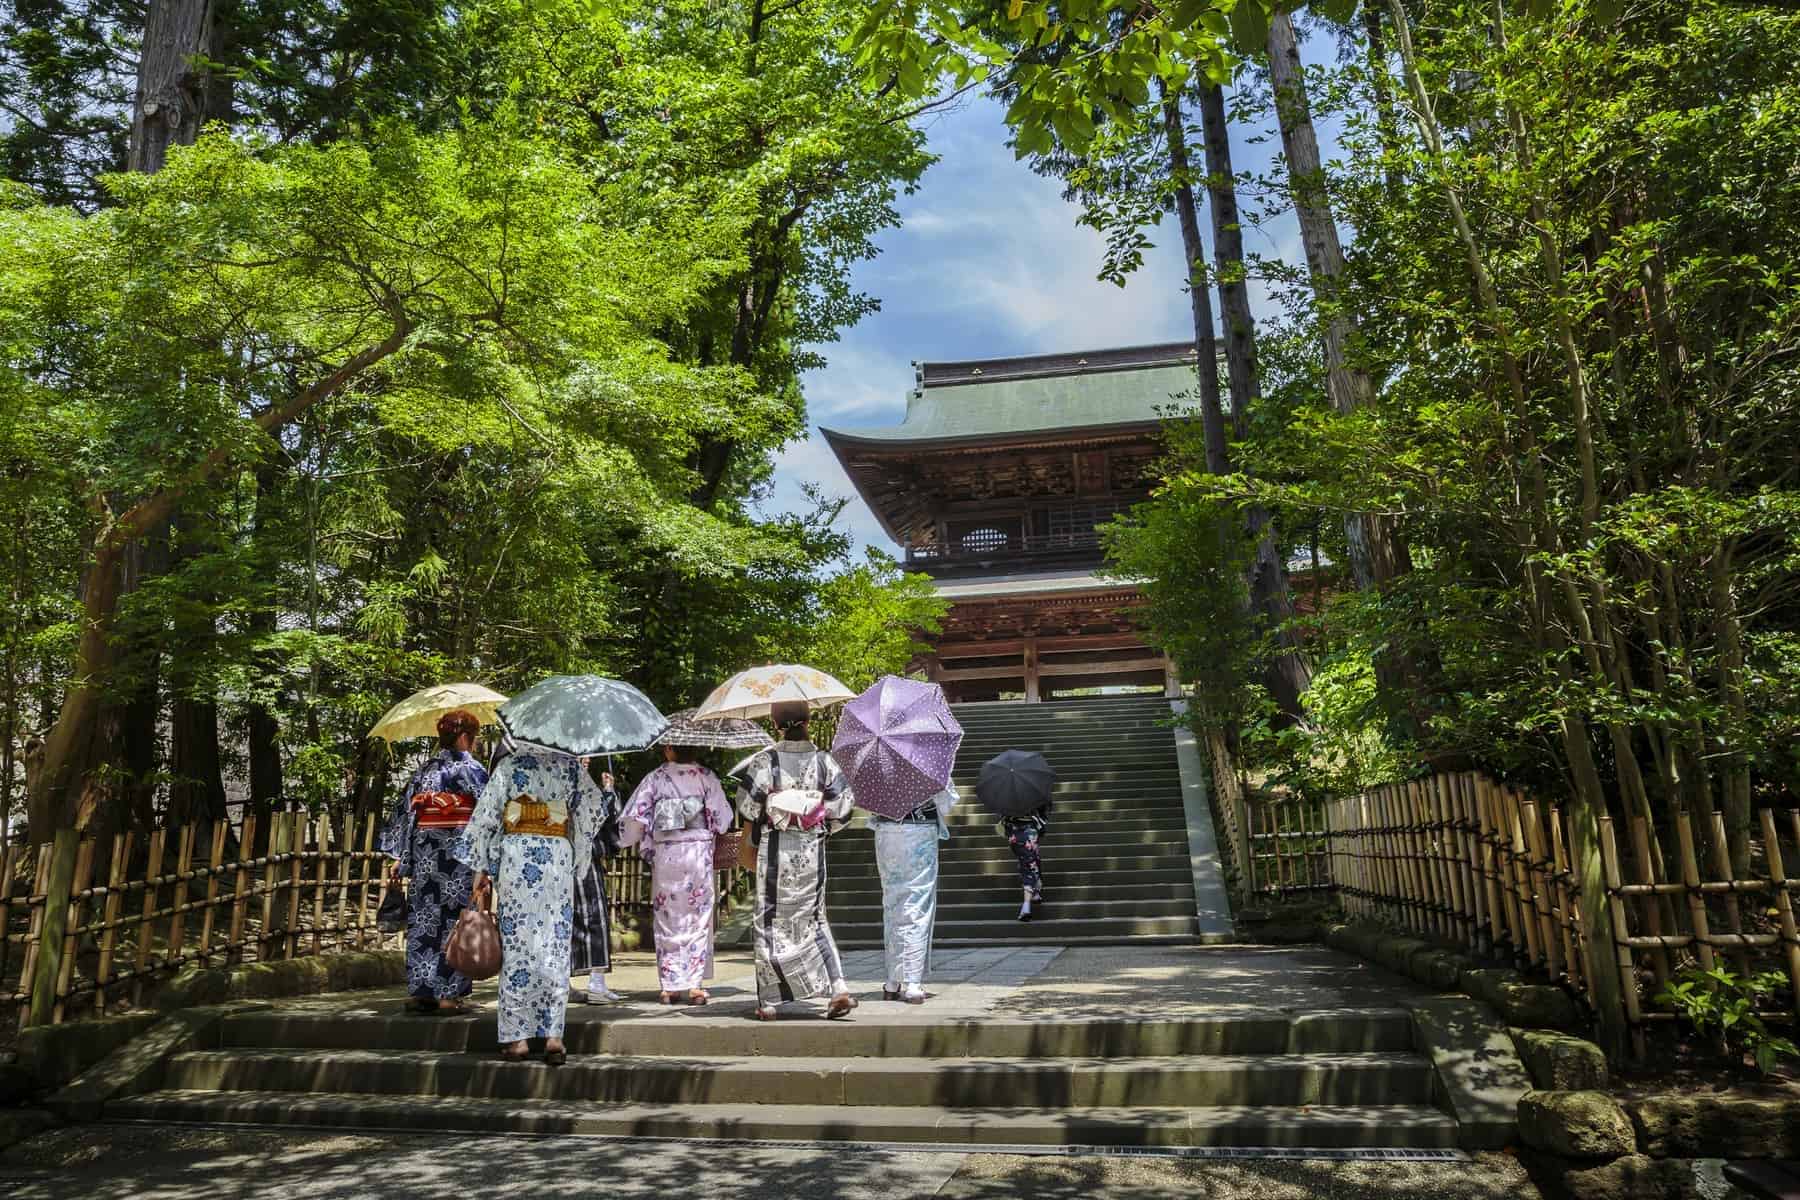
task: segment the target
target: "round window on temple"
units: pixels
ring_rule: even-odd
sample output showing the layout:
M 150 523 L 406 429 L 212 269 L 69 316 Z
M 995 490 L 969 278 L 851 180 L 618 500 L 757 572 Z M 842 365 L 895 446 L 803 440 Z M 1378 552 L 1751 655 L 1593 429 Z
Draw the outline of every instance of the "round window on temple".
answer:
M 966 552 L 985 552 L 1004 549 L 1008 546 L 1010 539 L 1004 530 L 990 526 L 975 528 L 962 536 L 961 545 Z

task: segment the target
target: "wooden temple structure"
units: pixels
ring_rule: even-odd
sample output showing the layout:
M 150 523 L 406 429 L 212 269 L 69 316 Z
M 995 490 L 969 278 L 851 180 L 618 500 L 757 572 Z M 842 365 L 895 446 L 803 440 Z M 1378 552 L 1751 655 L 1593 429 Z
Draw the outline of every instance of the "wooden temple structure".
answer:
M 1166 656 L 1147 645 L 1133 616 L 1143 600 L 1134 584 L 1102 576 L 1103 552 L 1097 526 L 1148 497 L 1160 448 L 1161 423 L 1193 391 L 1196 355 L 1190 342 L 1082 352 L 918 365 L 904 420 L 897 427 L 821 431 L 882 527 L 902 547 L 906 566 L 930 575 L 950 607 L 925 668 L 954 701 L 1017 699 L 1034 702 L 1061 693 L 1124 685 L 1175 690 Z

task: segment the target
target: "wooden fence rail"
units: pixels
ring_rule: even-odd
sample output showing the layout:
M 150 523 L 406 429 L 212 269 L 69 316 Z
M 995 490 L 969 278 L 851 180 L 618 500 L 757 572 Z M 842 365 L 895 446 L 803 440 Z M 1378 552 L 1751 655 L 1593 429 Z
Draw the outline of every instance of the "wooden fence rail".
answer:
M 1589 946 L 1584 935 L 1568 823 L 1558 805 L 1530 797 L 1476 773 L 1456 773 L 1399 783 L 1313 805 L 1298 800 L 1253 798 L 1245 803 L 1250 891 L 1261 896 L 1331 888 L 1348 916 L 1379 920 L 1487 956 L 1498 956 L 1565 985 L 1592 1007 L 1597 972 L 1615 972 L 1635 1052 L 1644 1053 L 1646 1026 L 1678 1016 L 1653 1001 L 1664 983 L 1685 968 L 1724 965 L 1741 977 L 1774 970 L 1785 974 L 1779 1009 L 1760 1014 L 1768 1021 L 1800 1020 L 1800 934 L 1793 900 L 1800 878 L 1788 875 L 1787 864 L 1800 859 L 1800 811 L 1762 810 L 1751 878 L 1734 877 L 1721 815 L 1676 814 L 1660 827 L 1640 816 L 1598 821 L 1599 851 L 1604 866 L 1611 945 Z
M 190 966 L 220 966 L 402 945 L 401 935 L 382 934 L 375 923 L 389 860 L 376 847 L 376 822 L 370 815 L 359 828 L 293 811 L 272 815 L 263 855 L 244 853 L 258 844 L 256 817 L 151 832 L 141 847 L 136 833 L 119 834 L 103 843 L 61 830 L 49 844 L 0 848 L 0 1017 L 29 1026 L 100 1014 L 143 1001 L 148 987 Z M 631 914 L 647 929 L 650 896 L 649 867 L 633 852 L 606 860 L 607 890 L 615 930 Z M 742 888 L 745 871 L 734 868 L 717 873 L 719 903 L 723 908 Z

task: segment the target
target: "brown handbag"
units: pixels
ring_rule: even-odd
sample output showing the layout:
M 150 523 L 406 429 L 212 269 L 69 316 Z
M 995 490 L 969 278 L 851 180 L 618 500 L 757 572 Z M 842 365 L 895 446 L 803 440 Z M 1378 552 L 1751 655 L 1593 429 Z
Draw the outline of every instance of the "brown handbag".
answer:
M 473 980 L 488 979 L 500 973 L 503 957 L 503 950 L 495 916 L 484 907 L 472 905 L 463 910 L 449 935 L 444 952 L 445 961 L 454 970 Z
M 736 868 L 743 864 L 744 854 L 747 842 L 743 828 L 736 828 L 715 836 L 713 847 L 713 869 L 716 871 Z

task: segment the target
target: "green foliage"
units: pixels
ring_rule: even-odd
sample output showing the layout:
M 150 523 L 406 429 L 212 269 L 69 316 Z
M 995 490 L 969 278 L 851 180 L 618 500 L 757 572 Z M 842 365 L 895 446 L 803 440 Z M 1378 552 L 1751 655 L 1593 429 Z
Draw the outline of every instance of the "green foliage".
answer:
M 891 564 L 850 565 L 833 504 L 795 518 L 760 518 L 776 452 L 806 428 L 799 377 L 842 328 L 875 309 L 847 280 L 930 160 L 898 97 L 860 96 L 842 39 L 861 11 L 848 3 L 767 8 L 488 3 L 470 9 L 229 5 L 208 68 L 233 84 L 222 122 L 153 177 L 106 175 L 122 161 L 130 86 L 107 72 L 140 37 L 141 10 L 68 14 L 33 1 L 0 19 L 0 82 L 38 112 L 86 115 L 12 127 L 0 143 L 10 188 L 0 213 L 0 506 L 17 533 L 0 628 L 0 695 L 9 767 L 25 736 L 51 728 L 73 665 L 80 577 L 96 542 L 140 512 L 164 513 L 141 544 L 105 661 L 88 675 L 110 701 L 148 694 L 150 763 L 96 765 L 145 797 L 133 820 L 150 816 L 182 767 L 153 724 L 184 699 L 216 705 L 224 774 L 239 779 L 268 748 L 255 740 L 273 722 L 283 798 L 329 807 L 363 796 L 371 780 L 361 734 L 391 701 L 418 686 L 460 676 L 515 690 L 548 670 L 590 670 L 635 679 L 673 709 L 778 646 L 787 658 L 827 646 L 849 674 L 902 669 L 933 603 Z
M 1768 1074 L 1783 1059 L 1800 1058 L 1800 1049 L 1789 1038 L 1775 1034 L 1757 1011 L 1769 1001 L 1780 1003 L 1788 990 L 1788 976 L 1777 970 L 1744 977 L 1717 966 L 1709 970 L 1691 968 L 1666 982 L 1654 1002 L 1676 1013 L 1703 1036 L 1714 1035 L 1740 1054 L 1749 1054 L 1760 1072 Z
M 935 634 L 948 605 L 936 593 L 928 576 L 905 573 L 891 556 L 871 548 L 866 561 L 837 574 L 821 586 L 812 617 L 794 632 L 797 636 L 792 657 L 825 670 L 859 692 L 884 675 L 903 673 L 909 662 L 931 648 L 921 637 Z M 771 657 L 779 657 L 776 645 L 770 645 Z

